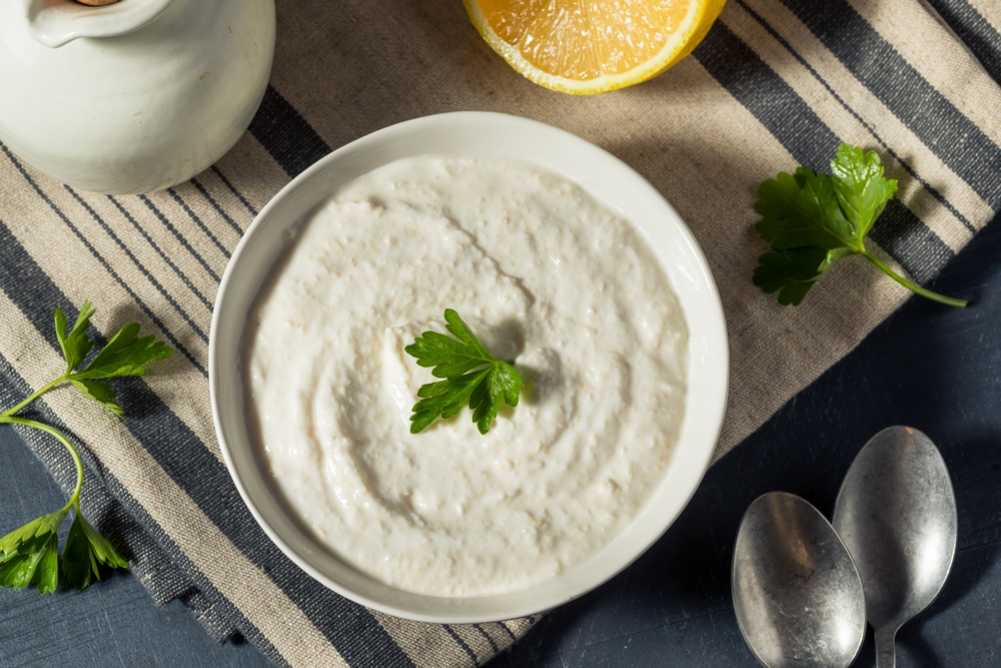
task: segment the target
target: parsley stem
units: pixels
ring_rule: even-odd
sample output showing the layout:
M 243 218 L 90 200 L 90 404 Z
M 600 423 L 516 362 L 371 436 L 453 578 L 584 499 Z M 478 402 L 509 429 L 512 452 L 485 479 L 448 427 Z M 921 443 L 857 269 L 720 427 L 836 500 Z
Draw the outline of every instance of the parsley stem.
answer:
M 958 308 L 965 308 L 968 304 L 968 300 L 953 298 L 924 288 L 915 282 L 897 273 L 888 265 L 867 250 L 860 253 L 873 265 L 900 285 L 917 294 L 930 300 L 946 305 Z
M 6 415 L 0 415 L 0 423 L 16 424 L 36 429 L 47 433 L 55 438 L 61 443 L 71 456 L 76 469 L 76 483 L 72 494 L 63 508 L 64 512 L 74 506 L 78 507 L 80 495 L 84 480 L 84 470 L 81 458 L 78 450 L 60 430 L 38 421 Z
M 0 413 L 0 417 L 8 417 L 13 416 L 43 395 L 67 382 L 68 376 L 65 374 L 48 383 L 29 395 L 21 401 Z
M 84 480 L 84 470 L 78 450 L 61 431 L 44 423 L 34 420 L 14 416 L 19 412 L 46 393 L 59 387 L 67 382 L 69 374 L 67 373 L 56 378 L 38 389 L 13 406 L 0 413 L 0 423 L 14 424 L 33 428 L 47 433 L 57 439 L 69 453 L 73 460 L 77 477 L 73 493 L 62 510 L 67 510 L 75 506 L 79 509 L 79 498 Z

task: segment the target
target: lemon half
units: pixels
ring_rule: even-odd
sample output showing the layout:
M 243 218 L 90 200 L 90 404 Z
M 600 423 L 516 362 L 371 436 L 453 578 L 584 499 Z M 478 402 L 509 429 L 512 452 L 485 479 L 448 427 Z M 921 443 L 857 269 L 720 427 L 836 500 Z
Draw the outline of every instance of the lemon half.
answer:
M 725 0 L 464 0 L 470 19 L 489 45 L 516 70 L 531 81 L 551 89 L 578 95 L 596 94 L 618 89 L 645 81 L 660 73 L 691 52 L 705 36 L 725 4 Z

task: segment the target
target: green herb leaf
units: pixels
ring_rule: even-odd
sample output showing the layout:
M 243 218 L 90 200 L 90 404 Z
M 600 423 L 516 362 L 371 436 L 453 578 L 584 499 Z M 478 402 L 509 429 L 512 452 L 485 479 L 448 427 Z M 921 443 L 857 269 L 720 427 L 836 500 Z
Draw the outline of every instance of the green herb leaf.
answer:
M 451 336 L 432 331 L 426 331 L 416 338 L 414 343 L 405 347 L 405 351 L 416 359 L 420 366 L 430 368 L 433 376 L 444 379 L 423 385 L 418 391 L 418 399 L 412 410 L 410 432 L 419 433 L 439 419 L 447 419 L 455 416 L 467 405 L 473 412 L 473 420 L 482 434 L 489 433 L 501 408 L 505 406 L 516 407 L 525 381 L 513 364 L 494 358 L 454 309 L 446 309 L 444 316 L 446 327 Z
M 854 227 L 854 237 L 860 244 L 884 209 L 886 205 L 896 194 L 898 187 L 897 180 L 884 178 L 884 168 L 877 153 L 842 144 L 831 163 L 833 187 L 841 210 Z
M 73 371 L 86 357 L 93 345 L 86 335 L 90 319 L 95 310 L 88 300 L 81 308 L 72 329 L 67 333 L 66 328 L 66 317 L 60 308 L 56 307 L 54 312 L 55 332 L 64 357 L 67 363 L 67 372 Z
M 760 184 L 754 209 L 762 216 L 756 228 L 772 249 L 761 256 L 753 277 L 754 283 L 767 293 L 776 293 L 780 304 L 799 304 L 824 273 L 837 261 L 852 255 L 860 255 L 898 283 L 924 297 L 953 306 L 964 306 L 968 302 L 944 296 L 926 289 L 894 271 L 867 248 L 866 237 L 877 219 L 897 191 L 897 181 L 885 178 L 883 166 L 877 153 L 841 144 L 831 164 L 832 175 L 819 174 L 805 167 L 799 167 L 793 175 L 782 173 Z
M 174 352 L 169 346 L 152 336 L 138 337 L 140 327 L 138 323 L 130 323 L 119 329 L 86 367 L 74 373 L 73 379 L 102 379 L 145 375 L 151 363 L 168 357 Z
M 444 315 L 447 330 L 463 343 L 471 349 L 476 351 L 482 359 L 493 359 L 485 347 L 473 333 L 455 310 L 451 309 L 446 309 Z
M 124 416 L 124 410 L 117 401 L 114 392 L 111 387 L 107 382 L 100 380 L 94 380 L 75 378 L 71 378 L 70 381 L 81 393 L 100 403 L 110 412 L 119 417 Z
M 66 515 L 66 508 L 55 512 L 40 516 L 0 538 L 0 586 L 22 589 L 34 583 L 41 593 L 53 593 L 58 588 L 58 558 L 56 550 L 58 529 Z
M 50 535 L 46 541 L 32 579 L 32 583 L 40 593 L 47 594 L 57 591 L 59 583 L 59 565 L 56 535 Z
M 165 344 L 150 336 L 139 337 L 139 324 L 128 324 L 119 329 L 89 363 L 84 362 L 94 347 L 86 334 L 95 308 L 87 301 L 81 308 L 73 327 L 68 330 L 66 315 L 57 307 L 53 315 L 56 337 L 67 365 L 65 372 L 0 413 L 0 424 L 16 425 L 44 432 L 62 444 L 72 459 L 77 475 L 75 488 L 61 510 L 37 518 L 0 538 L 0 586 L 22 588 L 34 584 L 41 593 L 57 591 L 61 571 L 72 586 L 85 588 L 93 581 L 101 578 L 100 567 L 127 568 L 129 563 L 80 514 L 79 503 L 85 472 L 78 449 L 61 430 L 45 423 L 18 415 L 37 399 L 67 384 L 72 384 L 84 395 L 102 404 L 109 411 L 119 416 L 124 413 L 106 379 L 145 375 L 153 362 L 170 356 L 173 351 Z M 76 508 L 76 514 L 61 557 L 58 551 L 58 529 L 71 508 Z
M 86 589 L 92 582 L 101 580 L 101 567 L 128 569 L 128 562 L 113 546 L 107 539 L 94 529 L 78 511 L 71 526 L 62 555 L 62 570 L 68 585 L 81 590 Z
M 139 337 L 140 327 L 139 323 L 130 323 L 121 327 L 86 365 L 81 368 L 83 361 L 94 345 L 86 337 L 86 331 L 95 308 L 86 301 L 72 330 L 67 334 L 65 317 L 60 309 L 56 309 L 54 318 L 57 336 L 68 364 L 67 373 L 58 381 L 71 383 L 84 395 L 100 403 L 113 414 L 122 417 L 123 411 L 106 379 L 145 375 L 153 362 L 169 357 L 174 352 L 168 345 L 151 336 Z
M 761 256 L 754 274 L 754 282 L 766 292 L 777 292 L 778 302 L 784 305 L 795 305 L 800 303 L 808 291 L 834 262 L 845 254 L 844 249 L 826 250 L 819 248 L 806 247 L 772 251 Z

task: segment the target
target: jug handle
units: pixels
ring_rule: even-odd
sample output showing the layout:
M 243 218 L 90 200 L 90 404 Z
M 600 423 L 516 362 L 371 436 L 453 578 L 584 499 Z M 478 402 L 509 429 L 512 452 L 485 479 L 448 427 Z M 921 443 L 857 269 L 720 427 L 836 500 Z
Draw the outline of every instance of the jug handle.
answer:
M 174 0 L 122 0 L 114 4 L 97 7 L 89 7 L 70 0 L 22 0 L 26 24 L 37 41 L 51 48 L 57 48 L 81 37 L 97 38 L 121 35 L 137 29 L 155 19 Z

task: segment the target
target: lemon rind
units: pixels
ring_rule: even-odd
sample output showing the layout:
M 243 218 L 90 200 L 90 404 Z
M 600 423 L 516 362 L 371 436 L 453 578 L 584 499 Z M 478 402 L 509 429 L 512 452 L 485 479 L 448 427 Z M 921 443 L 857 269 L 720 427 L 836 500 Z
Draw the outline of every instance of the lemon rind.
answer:
M 521 75 L 537 84 L 549 89 L 574 95 L 593 95 L 616 90 L 640 83 L 656 76 L 690 53 L 703 39 L 725 4 L 725 0 L 708 0 L 701 2 L 694 2 L 678 30 L 655 56 L 625 72 L 584 80 L 576 80 L 544 72 L 529 62 L 514 46 L 500 38 L 488 23 L 476 0 L 463 0 L 471 21 L 488 45 Z

